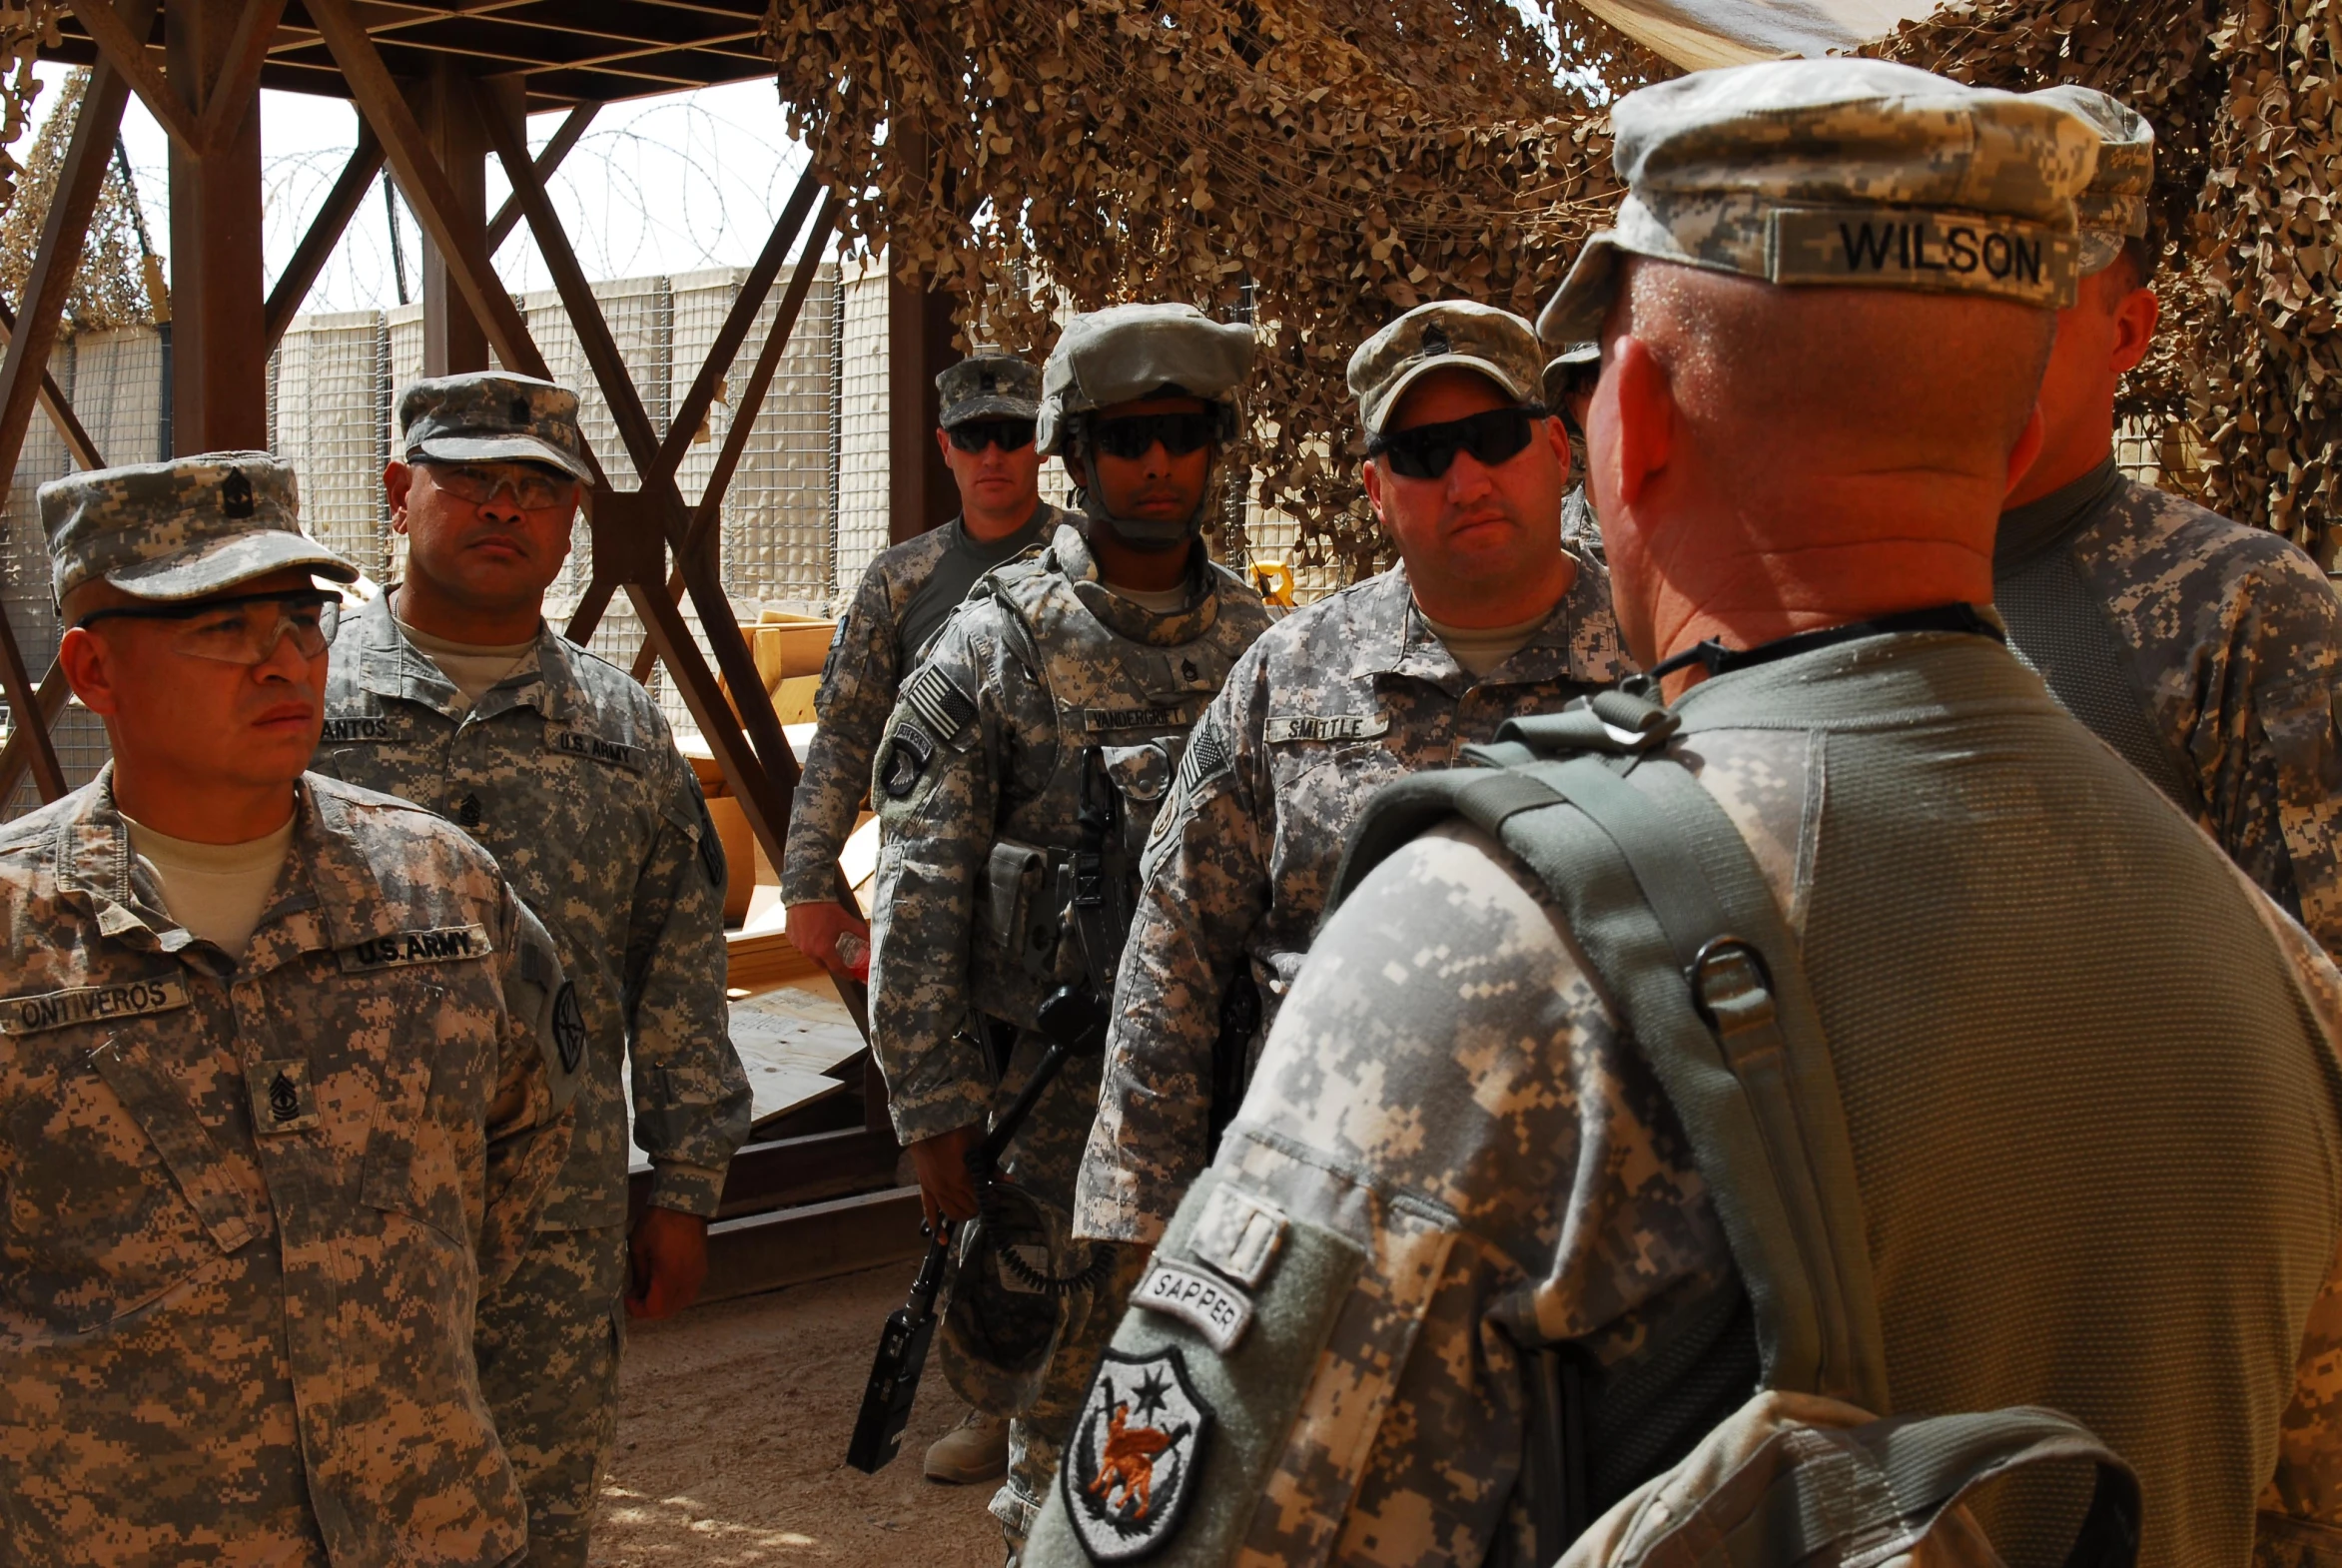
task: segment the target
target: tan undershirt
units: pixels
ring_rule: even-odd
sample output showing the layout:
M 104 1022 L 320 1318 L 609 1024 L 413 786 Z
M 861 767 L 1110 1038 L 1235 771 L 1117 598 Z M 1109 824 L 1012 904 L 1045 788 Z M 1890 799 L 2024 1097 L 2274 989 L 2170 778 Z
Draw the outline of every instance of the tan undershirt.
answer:
M 1167 615 L 1178 612 L 1186 607 L 1190 589 L 1183 583 L 1167 590 L 1153 591 L 1110 585 L 1111 592 L 1155 614 Z
M 466 706 L 474 706 L 486 691 L 514 670 L 535 646 L 535 638 L 515 645 L 477 645 L 454 642 L 425 632 L 399 619 L 399 629 L 414 646 L 428 656 L 460 693 Z
M 194 935 L 210 941 L 231 954 L 241 953 L 259 924 L 269 896 L 288 857 L 297 819 L 290 817 L 282 828 L 262 838 L 235 844 L 198 843 L 164 835 L 126 816 L 133 850 L 160 885 L 168 914 Z
M 1550 616 L 1549 611 L 1513 625 L 1482 628 L 1453 627 L 1423 614 L 1424 621 L 1460 664 L 1477 680 L 1500 665 L 1528 641 Z

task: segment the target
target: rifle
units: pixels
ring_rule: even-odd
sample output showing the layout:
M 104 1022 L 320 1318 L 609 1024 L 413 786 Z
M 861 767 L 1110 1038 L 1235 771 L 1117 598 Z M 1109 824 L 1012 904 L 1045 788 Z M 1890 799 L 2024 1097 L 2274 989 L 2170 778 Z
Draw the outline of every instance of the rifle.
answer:
M 923 1229 L 930 1243 L 905 1304 L 890 1315 L 881 1337 L 849 1447 L 847 1463 L 873 1475 L 897 1456 L 936 1329 L 935 1303 L 948 1263 L 955 1228 L 947 1218 Z M 1109 1017 L 1105 1002 L 1087 989 L 1061 987 L 1042 1005 L 1038 1021 L 1051 1043 L 1020 1094 L 967 1159 L 980 1194 L 992 1183 L 998 1160 L 1069 1057 L 1102 1048 Z

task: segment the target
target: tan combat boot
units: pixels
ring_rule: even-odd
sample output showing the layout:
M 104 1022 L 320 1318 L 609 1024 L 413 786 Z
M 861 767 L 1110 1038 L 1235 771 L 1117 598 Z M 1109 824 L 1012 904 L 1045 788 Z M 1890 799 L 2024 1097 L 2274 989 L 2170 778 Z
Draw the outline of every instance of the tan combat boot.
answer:
M 1008 1423 L 1003 1419 L 970 1408 L 959 1425 L 929 1446 L 925 1454 L 924 1472 L 928 1479 L 951 1484 L 971 1484 L 999 1479 L 1007 1470 Z

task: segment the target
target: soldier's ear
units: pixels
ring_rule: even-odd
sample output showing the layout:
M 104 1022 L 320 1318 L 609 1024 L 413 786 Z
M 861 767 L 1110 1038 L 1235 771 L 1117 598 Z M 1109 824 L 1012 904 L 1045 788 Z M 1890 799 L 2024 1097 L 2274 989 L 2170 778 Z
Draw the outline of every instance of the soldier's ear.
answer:
M 116 691 L 116 660 L 110 647 L 91 629 L 70 625 L 62 637 L 57 659 L 75 695 L 86 709 L 103 717 L 115 714 L 119 707 Z
M 391 524 L 393 532 L 406 532 L 406 506 L 413 476 L 411 468 L 404 462 L 392 458 L 387 465 L 384 474 L 386 496 L 391 512 Z

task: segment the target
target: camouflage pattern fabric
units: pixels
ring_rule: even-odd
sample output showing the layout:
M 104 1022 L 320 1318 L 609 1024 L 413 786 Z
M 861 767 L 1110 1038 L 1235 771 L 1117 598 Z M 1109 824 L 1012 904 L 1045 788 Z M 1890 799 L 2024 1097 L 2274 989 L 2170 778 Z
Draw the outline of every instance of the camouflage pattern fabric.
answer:
M 1497 386 L 1517 404 L 1539 404 L 1544 394 L 1543 354 L 1532 326 L 1512 312 L 1466 300 L 1433 301 L 1411 309 L 1360 344 L 1346 365 L 1346 383 L 1358 402 L 1360 426 L 1370 441 L 1381 434 L 1384 421 L 1418 379 L 1434 371 L 1453 368 L 1473 371 Z
M 793 800 L 781 879 L 784 905 L 833 901 L 838 895 L 836 862 L 869 793 L 871 765 L 902 680 L 915 665 L 918 649 L 904 646 L 905 614 L 946 558 L 965 544 L 959 519 L 881 552 L 871 563 L 832 640 L 816 699 L 818 723 Z M 1036 537 L 1050 538 L 1065 514 L 1047 506 Z
M 552 942 L 475 845 L 427 812 L 312 775 L 301 783 L 294 849 L 247 950 L 231 956 L 173 923 L 156 884 L 132 855 L 108 770 L 90 785 L 0 831 L 0 1537 L 13 1564 L 238 1560 L 307 1564 L 496 1564 L 523 1545 L 523 1506 L 476 1383 L 470 1340 L 475 1295 L 515 1267 L 567 1152 L 581 1040 L 557 1021 L 571 1007 Z
M 401 390 L 397 403 L 401 457 L 410 462 L 427 459 L 449 462 L 531 461 L 550 465 L 585 483 L 593 480 L 578 422 L 578 398 L 574 392 L 550 383 L 504 372 L 484 372 L 421 380 Z
M 2002 550 L 2021 550 L 2028 518 L 2070 535 L 2064 548 L 2105 611 L 2155 723 L 2201 787 L 2202 825 L 2248 875 L 2308 928 L 2329 953 L 2342 959 L 2342 745 L 2336 737 L 2335 694 L 2342 677 L 2342 602 L 2308 556 L 2281 535 L 2231 521 L 2182 498 L 2100 470 L 2005 516 Z M 2068 515 L 2093 486 L 2103 486 L 2089 516 Z
M 1081 533 L 1065 525 L 1047 552 L 1000 569 L 948 625 L 890 720 L 873 777 L 884 832 L 875 898 L 871 995 L 873 1046 L 888 1083 L 891 1117 L 905 1143 L 984 1123 L 1042 1054 L 1039 1039 L 1023 1038 L 1001 1086 L 969 1026 L 979 1012 L 1032 1031 L 1036 1007 L 1056 985 L 1087 980 L 1076 941 L 1055 941 L 1032 975 L 985 947 L 978 932 L 989 851 L 1003 839 L 1065 852 L 1077 847 L 1081 760 L 1088 745 L 1181 733 L 1201 712 L 1236 658 L 1269 624 L 1257 595 L 1196 551 L 1189 609 L 1157 616 L 1105 588 Z M 1045 1093 L 1004 1166 L 1048 1200 L 1065 1207 L 1095 1102 L 1095 1083 L 1070 1073 Z M 1047 599 L 1062 634 L 1035 643 L 1013 598 Z M 1036 917 L 1052 914 L 1046 887 L 1028 900 Z M 1171 689 L 1144 689 L 1157 668 Z
M 629 1261 L 625 1227 L 540 1231 L 510 1277 L 480 1303 L 473 1342 L 481 1391 L 495 1419 L 498 1436 L 523 1486 L 527 1510 L 527 1568 L 583 1568 L 601 1470 L 614 1440 Z
M 1085 979 L 1074 932 L 1064 931 L 1033 974 L 991 946 L 979 928 L 990 851 L 999 840 L 1070 852 L 1078 843 L 1081 766 L 1088 746 L 1130 741 L 1132 753 L 1192 723 L 1235 659 L 1269 624 L 1258 596 L 1195 549 L 1188 608 L 1159 616 L 1105 589 L 1081 532 L 1063 525 L 1047 551 L 996 570 L 951 620 L 897 708 L 879 748 L 873 786 L 884 826 L 873 923 L 871 1030 L 898 1135 L 907 1143 L 985 1122 L 1014 1097 L 1045 1051 L 1031 1009 L 1055 985 Z M 993 1503 L 1014 1554 L 1055 1470 L 1057 1413 L 1079 1398 L 1098 1345 L 1081 1324 L 1112 1312 L 1077 1299 L 1044 1374 L 998 1379 L 947 1340 L 945 1361 L 957 1387 L 985 1407 L 1012 1411 L 1010 1475 Z M 1065 1214 L 1096 1104 L 1097 1079 L 1079 1063 L 1044 1094 L 1003 1160 L 1004 1172 L 1038 1202 Z M 976 1033 L 980 1014 L 1021 1026 L 1007 1071 L 998 1082 Z M 1036 889 L 1019 929 L 1048 915 L 1046 889 Z M 1157 800 L 1171 781 L 1169 764 L 1154 783 Z
M 1478 829 L 1453 823 L 1397 851 L 1328 922 L 1280 1017 L 1239 1120 L 1173 1227 L 1183 1244 L 1154 1261 L 1198 1271 L 1240 1301 L 1252 1336 L 1304 1319 L 1319 1325 L 1306 1377 L 1288 1398 L 1219 1411 L 1221 1420 L 1269 1431 L 1269 1470 L 1248 1495 L 1197 1499 L 1232 1545 L 1221 1555 L 1165 1550 L 1165 1561 L 1372 1564 L 1384 1568 L 1522 1560 L 1528 1521 L 1512 1491 L 1522 1458 L 1524 1406 L 1516 1343 L 1571 1341 L 1608 1365 L 1666 1331 L 1673 1303 L 1705 1295 L 1733 1266 L 1729 1246 L 1674 1109 L 1581 962 L 1560 909 L 1536 876 Z M 1802 941 L 1816 877 L 1827 874 L 1827 744 L 1818 729 L 1705 729 L 1675 752 L 1735 823 Z M 2262 1540 L 2315 1541 L 2330 1556 L 2342 1533 L 2342 1257 L 2308 1320 L 2273 1482 L 2262 1505 Z M 2266 899 L 2248 901 L 2302 991 L 2305 1043 L 2328 1054 L 2342 1048 L 2342 977 Z M 1118 1355 L 1179 1342 L 1190 1363 L 1207 1350 L 1163 1313 L 1134 1308 L 1112 1341 Z M 1063 1499 L 1052 1498 L 1028 1568 L 1086 1562 L 1058 1546 Z M 1297 1271 L 1315 1237 L 1360 1259 L 1350 1270 Z M 1216 1216 L 1232 1208 L 1250 1217 L 1207 1243 Z
M 744 1071 L 727 1038 L 722 911 L 726 866 L 695 779 L 649 695 L 627 675 L 546 628 L 525 660 L 470 709 L 436 665 L 400 634 L 390 591 L 344 622 L 334 645 L 318 771 L 407 799 L 452 821 L 484 846 L 560 943 L 592 1046 L 593 1067 L 581 1091 L 571 1160 L 543 1220 L 548 1228 L 599 1228 L 626 1220 L 626 1066 L 630 1057 L 635 1141 L 653 1162 L 652 1204 L 713 1217 L 729 1161 L 746 1136 L 750 1096 Z
M 935 378 L 940 399 L 939 424 L 947 429 L 966 421 L 985 418 L 1037 419 L 1042 377 L 1039 368 L 1016 356 L 995 352 L 979 352 L 953 364 Z
M 1562 512 L 1562 536 L 1565 546 L 1577 553 L 1606 566 L 1606 552 L 1600 529 L 1600 523 L 1583 483 L 1573 487 L 1564 498 Z
M 87 471 L 41 485 L 37 501 L 53 564 L 52 587 L 60 603 L 78 587 L 99 577 L 138 597 L 163 600 L 195 599 L 289 567 L 308 567 L 318 576 L 345 583 L 357 580 L 358 568 L 302 531 L 298 518 L 298 482 L 292 466 L 266 452 L 216 452 L 158 462 Z
M 1145 887 L 1118 980 L 1097 1121 L 1090 1134 L 1075 1208 L 1076 1233 L 1153 1244 L 1204 1161 L 1219 1001 L 1240 963 L 1248 963 L 1262 997 L 1261 1039 L 1305 958 L 1353 821 L 1376 789 L 1412 771 L 1449 765 L 1464 745 L 1490 740 L 1506 718 L 1550 709 L 1632 671 L 1612 614 L 1608 573 L 1581 550 L 1575 582 L 1540 630 L 1504 664 L 1475 682 L 1421 618 L 1403 564 L 1285 616 L 1242 657 L 1199 723 L 1189 754 L 1216 762 L 1184 768 L 1148 846 Z
M 1590 237 L 1536 326 L 1552 347 L 1597 338 L 1622 255 L 1637 255 L 1788 284 L 1968 292 L 2044 307 L 2070 304 L 2078 269 L 2074 203 L 2094 173 L 2100 140 L 2095 126 L 2052 99 L 1970 87 L 1912 67 L 1874 60 L 1828 59 L 1771 62 L 1698 72 L 1631 92 L 1613 107 L 1614 165 L 1629 188 L 1613 228 Z

